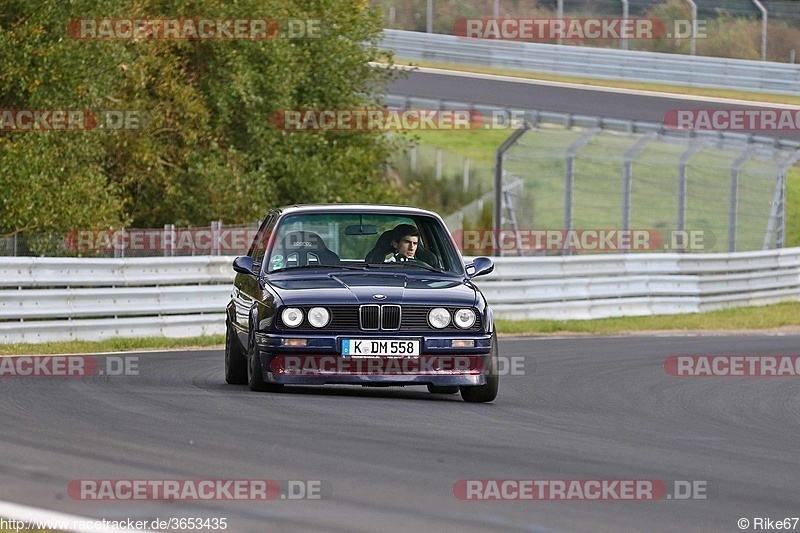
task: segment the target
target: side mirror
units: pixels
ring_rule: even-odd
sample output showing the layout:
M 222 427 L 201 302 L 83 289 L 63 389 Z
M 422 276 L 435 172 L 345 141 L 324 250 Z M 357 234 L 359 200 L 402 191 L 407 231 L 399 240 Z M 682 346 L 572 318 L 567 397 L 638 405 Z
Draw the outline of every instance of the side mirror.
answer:
M 491 273 L 494 269 L 494 263 L 489 257 L 477 257 L 474 261 L 466 266 L 466 270 L 468 278 L 471 278 Z
M 233 268 L 236 272 L 244 274 L 256 275 L 255 270 L 257 264 L 260 268 L 260 264 L 254 262 L 250 256 L 241 256 L 236 258 L 233 262 Z

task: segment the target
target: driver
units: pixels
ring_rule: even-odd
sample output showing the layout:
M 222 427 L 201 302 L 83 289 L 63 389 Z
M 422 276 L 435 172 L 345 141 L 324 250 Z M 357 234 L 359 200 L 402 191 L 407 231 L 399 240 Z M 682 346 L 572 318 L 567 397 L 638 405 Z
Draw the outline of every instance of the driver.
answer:
M 394 251 L 384 262 L 391 262 L 406 261 L 416 259 L 415 255 L 419 244 L 419 231 L 415 226 L 408 224 L 400 224 L 394 230 L 391 244 Z

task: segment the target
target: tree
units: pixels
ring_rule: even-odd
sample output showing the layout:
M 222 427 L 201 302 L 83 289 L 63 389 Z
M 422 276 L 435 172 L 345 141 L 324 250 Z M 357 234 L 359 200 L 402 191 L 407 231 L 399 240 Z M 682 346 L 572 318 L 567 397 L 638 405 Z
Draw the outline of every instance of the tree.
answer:
M 369 68 L 368 61 L 392 61 L 379 50 L 381 15 L 358 0 L 283 1 L 279 0 L 199 0 L 177 3 L 154 0 L 74 0 L 70 2 L 10 0 L 0 15 L 0 55 L 5 59 L 0 74 L 0 110 L 107 110 L 135 112 L 145 118 L 138 131 L 0 131 L 0 234 L 25 231 L 60 231 L 115 226 L 158 227 L 166 223 L 204 225 L 215 218 L 236 224 L 260 219 L 271 206 L 298 202 L 391 201 L 397 197 L 392 185 L 382 179 L 381 164 L 393 149 L 394 141 L 379 132 L 287 132 L 276 129 L 269 119 L 279 109 L 341 109 L 380 105 L 378 94 L 393 75 L 389 69 Z M 71 20 L 92 18 L 157 19 L 276 19 L 285 30 L 288 21 L 319 20 L 319 38 L 280 37 L 266 40 L 152 40 L 74 39 L 67 31 Z

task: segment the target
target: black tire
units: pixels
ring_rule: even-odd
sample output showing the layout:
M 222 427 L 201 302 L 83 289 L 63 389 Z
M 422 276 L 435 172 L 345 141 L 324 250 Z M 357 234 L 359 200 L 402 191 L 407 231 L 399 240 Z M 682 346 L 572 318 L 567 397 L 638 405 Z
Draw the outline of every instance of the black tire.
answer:
M 266 383 L 263 378 L 263 372 L 261 364 L 261 354 L 255 344 L 255 336 L 251 327 L 248 344 L 247 371 L 247 383 L 250 390 L 258 392 L 277 392 L 284 388 L 282 384 Z
M 498 392 L 499 382 L 499 377 L 497 374 L 497 366 L 498 350 L 496 332 L 492 334 L 492 348 L 487 363 L 487 369 L 485 373 L 487 382 L 485 385 L 475 386 L 464 386 L 460 387 L 462 399 L 466 402 L 473 403 L 485 403 L 495 401 Z
M 224 363 L 225 365 L 225 379 L 228 384 L 242 385 L 248 383 L 247 370 L 247 360 L 235 335 L 230 324 L 226 322 L 226 332 L 225 355 Z
M 427 386 L 428 392 L 435 394 L 454 394 L 459 393 L 460 387 L 456 385 L 450 386 L 440 386 L 428 384 Z

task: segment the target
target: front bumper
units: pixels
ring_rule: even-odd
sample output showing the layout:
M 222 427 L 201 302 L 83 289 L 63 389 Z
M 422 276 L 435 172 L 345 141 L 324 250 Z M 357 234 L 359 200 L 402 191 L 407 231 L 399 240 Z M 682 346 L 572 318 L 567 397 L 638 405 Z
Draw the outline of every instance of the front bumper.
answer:
M 491 335 L 416 335 L 392 336 L 395 338 L 420 341 L 420 356 L 354 356 L 342 355 L 342 340 L 346 338 L 371 338 L 364 334 L 324 335 L 293 335 L 256 333 L 256 345 L 261 354 L 262 371 L 265 381 L 273 383 L 317 385 L 327 384 L 440 385 L 476 386 L 486 384 L 485 369 L 491 349 Z M 452 347 L 452 340 L 474 340 L 474 347 Z M 307 339 L 306 346 L 286 346 L 288 339 Z

